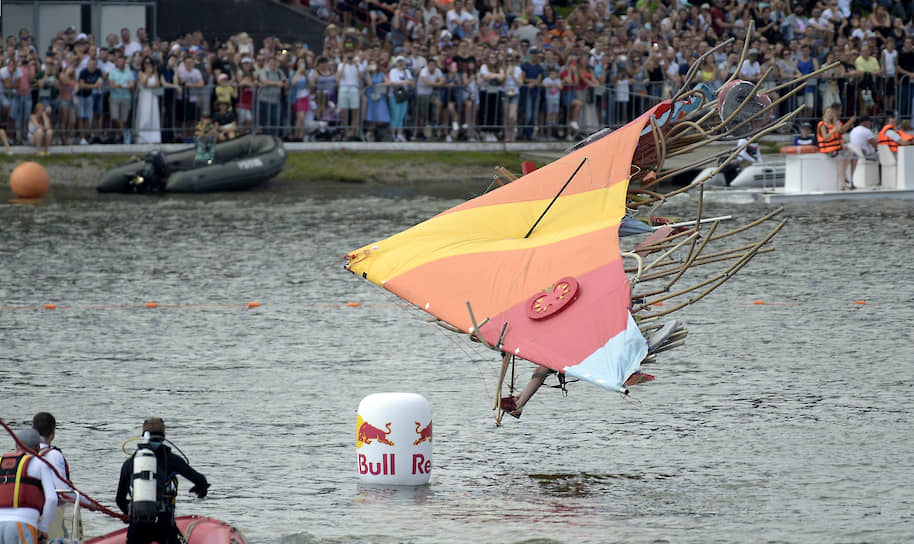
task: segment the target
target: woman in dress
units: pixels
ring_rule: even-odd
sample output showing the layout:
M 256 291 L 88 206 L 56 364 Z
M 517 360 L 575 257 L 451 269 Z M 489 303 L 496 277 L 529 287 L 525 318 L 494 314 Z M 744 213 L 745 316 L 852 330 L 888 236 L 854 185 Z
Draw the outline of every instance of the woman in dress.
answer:
M 142 69 L 138 74 L 138 82 L 139 90 L 137 102 L 135 126 L 137 127 L 137 143 L 156 144 L 161 142 L 161 113 L 159 101 L 159 95 L 162 91 L 161 83 L 155 62 L 151 57 L 145 57 L 141 62 Z
M 376 141 L 381 139 L 382 134 L 386 132 L 385 128 L 389 125 L 391 120 L 387 97 L 388 77 L 379 67 L 376 61 L 372 61 L 364 75 L 365 81 L 366 106 L 365 110 L 366 134 L 369 141 Z

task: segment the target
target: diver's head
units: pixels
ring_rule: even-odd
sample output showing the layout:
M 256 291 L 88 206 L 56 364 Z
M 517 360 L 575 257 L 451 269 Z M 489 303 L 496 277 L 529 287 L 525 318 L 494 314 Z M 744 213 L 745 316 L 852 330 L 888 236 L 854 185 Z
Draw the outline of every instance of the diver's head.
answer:
M 150 417 L 143 422 L 143 428 L 142 428 L 144 437 L 147 437 L 148 432 L 148 443 L 154 447 L 157 447 L 163 443 L 165 439 L 165 425 L 163 419 L 156 417 Z

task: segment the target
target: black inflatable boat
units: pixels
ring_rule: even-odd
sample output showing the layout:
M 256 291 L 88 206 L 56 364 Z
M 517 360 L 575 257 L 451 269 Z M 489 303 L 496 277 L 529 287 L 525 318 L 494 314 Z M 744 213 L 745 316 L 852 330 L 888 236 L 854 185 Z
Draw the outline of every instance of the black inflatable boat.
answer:
M 214 146 L 211 160 L 201 160 L 197 155 L 196 147 L 168 153 L 152 151 L 142 160 L 135 160 L 107 171 L 96 188 L 100 192 L 201 192 L 226 191 L 248 189 L 275 176 L 282 170 L 286 160 L 286 153 L 281 140 L 273 135 L 246 135 L 229 141 L 219 143 Z

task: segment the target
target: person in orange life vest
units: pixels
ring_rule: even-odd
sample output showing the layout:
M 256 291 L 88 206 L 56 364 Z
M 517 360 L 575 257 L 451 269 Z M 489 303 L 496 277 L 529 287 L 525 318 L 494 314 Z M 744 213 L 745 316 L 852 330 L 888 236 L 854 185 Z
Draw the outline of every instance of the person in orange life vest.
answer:
M 40 444 L 40 435 L 33 429 L 25 429 L 17 433 L 16 452 L 4 454 L 0 460 L 0 544 L 45 544 L 48 540 L 48 527 L 51 517 L 57 508 L 57 497 L 53 473 L 48 465 L 36 458 L 34 452 Z
M 137 457 L 137 452 L 124 462 L 121 469 L 116 498 L 116 503 L 121 510 L 130 517 L 126 538 L 126 544 L 148 544 L 154 542 L 161 544 L 177 544 L 184 541 L 175 522 L 174 514 L 177 491 L 177 474 L 182 476 L 195 484 L 189 490 L 201 498 L 206 496 L 209 485 L 205 477 L 191 467 L 184 458 L 173 453 L 169 447 L 165 445 L 165 424 L 161 418 L 153 417 L 143 422 L 143 433 L 147 443 L 141 444 L 140 448 L 151 449 L 155 455 L 156 465 L 154 512 L 142 512 L 140 507 L 135 508 L 135 502 L 145 500 L 134 495 L 134 461 Z
M 54 474 L 55 488 L 58 492 L 58 507 L 55 514 L 50 517 L 51 521 L 48 532 L 50 540 L 62 539 L 68 541 L 74 539 L 83 540 L 82 534 L 72 535 L 72 503 L 75 499 L 75 493 L 69 483 L 70 476 L 68 463 L 60 449 L 50 445 L 56 436 L 56 418 L 48 412 L 39 412 L 32 417 L 32 428 L 38 432 L 41 438 L 38 454 L 49 462 L 64 480 Z M 94 510 L 94 506 L 88 498 L 82 496 L 80 500 L 81 507 Z M 82 533 L 81 519 L 77 522 L 77 532 Z
M 902 135 L 903 133 L 900 128 L 900 120 L 898 114 L 890 114 L 886 121 L 886 123 L 878 133 L 878 145 L 886 145 L 893 153 L 897 152 L 897 146 L 910 145 L 914 142 L 910 137 L 906 138 Z
M 852 184 L 847 176 L 847 172 L 851 157 L 844 149 L 843 140 L 843 134 L 854 126 L 855 116 L 851 117 L 846 123 L 842 124 L 838 118 L 838 113 L 841 107 L 840 103 L 835 103 L 823 110 L 823 119 L 817 124 L 817 144 L 820 153 L 825 153 L 838 160 L 838 185 L 844 188 L 851 188 Z
M 901 136 L 903 140 L 914 140 L 914 131 L 912 131 L 911 121 L 906 119 L 901 121 L 898 131 Z

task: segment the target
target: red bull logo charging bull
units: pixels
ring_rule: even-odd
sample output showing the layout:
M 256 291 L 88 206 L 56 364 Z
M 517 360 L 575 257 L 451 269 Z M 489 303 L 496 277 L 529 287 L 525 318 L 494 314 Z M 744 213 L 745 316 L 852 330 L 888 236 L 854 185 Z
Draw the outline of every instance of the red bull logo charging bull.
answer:
M 356 421 L 356 442 L 358 471 L 362 482 L 371 483 L 405 485 L 422 485 L 427 483 L 432 466 L 431 444 L 433 437 L 431 412 L 424 398 L 419 395 L 410 393 L 379 393 L 367 396 L 359 406 Z

